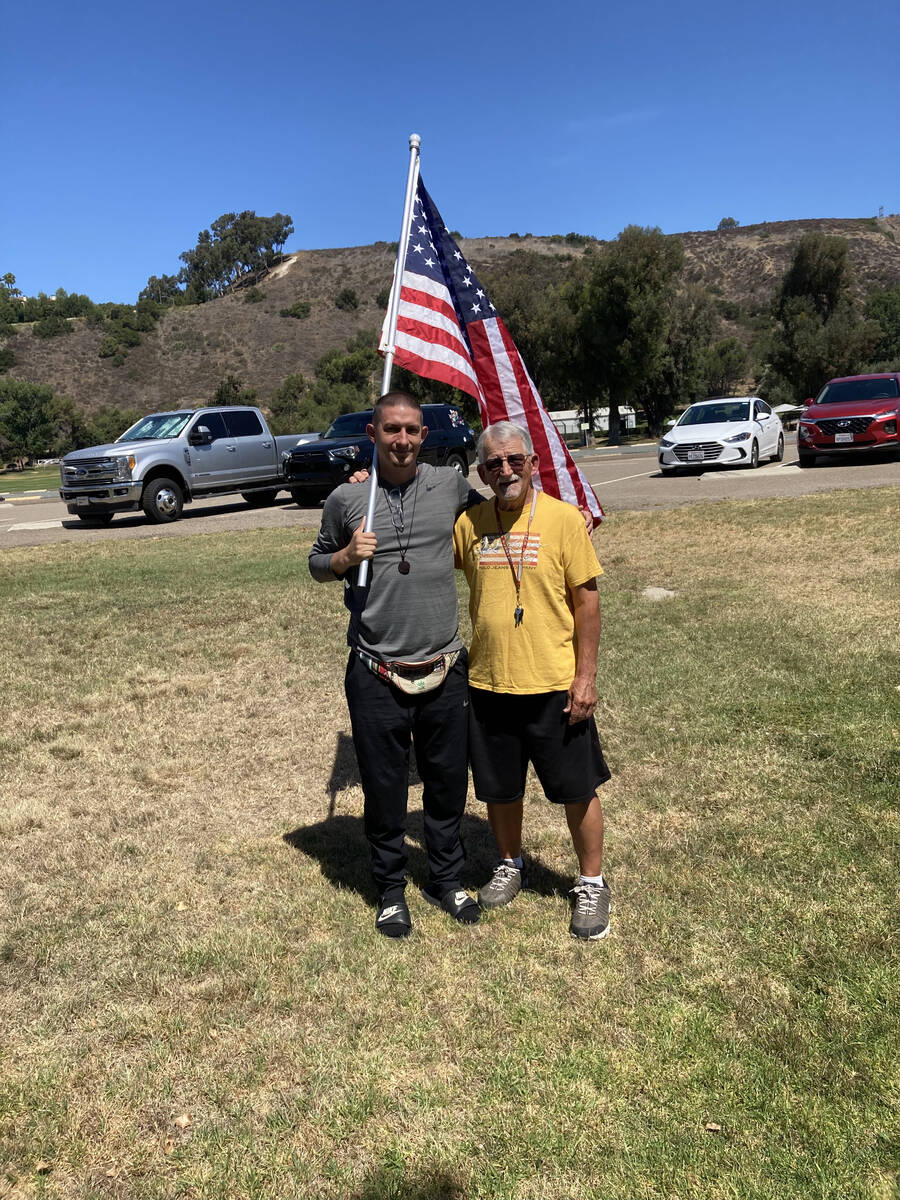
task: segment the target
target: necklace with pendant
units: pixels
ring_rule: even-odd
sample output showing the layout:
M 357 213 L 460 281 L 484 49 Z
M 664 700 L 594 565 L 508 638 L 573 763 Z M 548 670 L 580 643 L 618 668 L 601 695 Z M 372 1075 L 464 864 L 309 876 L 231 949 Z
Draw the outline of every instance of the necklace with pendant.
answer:
M 512 574 L 516 593 L 516 606 L 514 610 L 514 624 L 516 628 L 522 624 L 524 613 L 520 597 L 521 581 L 525 554 L 527 549 L 531 527 L 536 506 L 537 490 L 533 488 L 531 505 L 526 532 L 523 539 L 517 568 L 513 563 L 508 544 L 508 534 L 504 534 L 501 521 L 499 503 L 495 497 L 494 504 L 499 536 Z
M 417 480 L 417 475 L 413 482 L 413 505 L 409 529 L 407 534 L 406 547 L 403 546 L 401 536 L 405 529 L 403 502 L 404 492 L 399 488 L 385 489 L 385 494 L 400 554 L 400 561 L 397 565 L 398 572 L 402 575 L 409 574 L 411 567 L 406 555 L 409 549 L 414 521 L 418 493 Z

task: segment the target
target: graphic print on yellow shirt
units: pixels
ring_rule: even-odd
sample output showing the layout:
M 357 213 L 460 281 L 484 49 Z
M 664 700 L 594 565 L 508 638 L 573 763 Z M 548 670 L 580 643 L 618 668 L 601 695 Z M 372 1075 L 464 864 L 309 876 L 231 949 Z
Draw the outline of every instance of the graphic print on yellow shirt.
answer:
M 509 556 L 515 566 L 522 560 L 524 568 L 537 567 L 538 557 L 539 535 L 533 531 L 527 535 L 527 547 L 523 545 L 526 540 L 525 533 L 510 533 L 506 540 Z M 499 534 L 496 529 L 491 533 L 485 534 L 481 540 L 479 551 L 480 565 L 484 570 L 499 566 L 509 571 L 509 561 Z
M 454 531 L 455 564 L 465 572 L 469 586 L 473 634 L 469 654 L 469 683 L 474 687 L 499 692 L 525 694 L 567 690 L 574 678 L 576 659 L 572 590 L 602 574 L 579 509 L 538 492 L 534 518 L 528 532 L 529 504 L 516 513 L 500 511 L 499 516 L 509 553 L 508 560 L 497 524 L 498 512 L 492 503 L 476 505 L 459 516 Z M 516 590 L 509 559 L 517 570 L 527 533 L 520 592 L 523 615 L 521 626 L 515 626 Z

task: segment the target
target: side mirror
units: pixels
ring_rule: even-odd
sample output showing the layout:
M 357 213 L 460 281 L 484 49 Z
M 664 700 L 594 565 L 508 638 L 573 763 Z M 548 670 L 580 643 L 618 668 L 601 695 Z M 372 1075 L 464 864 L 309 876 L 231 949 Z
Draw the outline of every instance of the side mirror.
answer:
M 188 441 L 192 445 L 203 445 L 210 444 L 213 440 L 210 430 L 205 425 L 198 425 L 190 432 Z

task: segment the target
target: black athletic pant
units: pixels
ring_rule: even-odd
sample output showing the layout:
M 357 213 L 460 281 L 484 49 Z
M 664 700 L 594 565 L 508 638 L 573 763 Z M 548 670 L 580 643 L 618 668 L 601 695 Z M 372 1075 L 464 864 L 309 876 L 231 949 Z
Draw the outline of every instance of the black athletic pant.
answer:
M 430 884 L 442 891 L 459 884 L 464 855 L 458 831 L 466 800 L 468 781 L 467 740 L 468 712 L 467 661 L 464 650 L 440 688 L 417 695 L 407 695 L 372 673 L 352 651 L 346 669 L 345 689 L 365 800 L 363 825 L 370 845 L 373 876 L 380 893 L 405 887 L 407 858 L 405 839 L 407 813 L 410 740 L 415 740 L 416 761 L 423 788 L 424 829 Z

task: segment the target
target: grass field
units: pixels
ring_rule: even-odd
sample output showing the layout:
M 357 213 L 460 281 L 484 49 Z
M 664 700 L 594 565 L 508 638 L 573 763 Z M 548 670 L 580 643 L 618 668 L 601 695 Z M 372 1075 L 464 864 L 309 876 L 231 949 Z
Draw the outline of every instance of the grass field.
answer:
M 16 471 L 0 472 L 0 493 L 15 493 L 30 490 L 54 490 L 60 487 L 60 467 L 55 466 L 28 468 L 20 472 Z
M 615 778 L 604 790 L 614 923 L 605 943 L 579 944 L 567 934 L 573 859 L 564 823 L 532 788 L 526 800 L 527 849 L 536 863 L 531 891 L 469 929 L 424 904 L 418 784 L 413 780 L 410 818 L 413 938 L 398 945 L 375 935 L 357 780 L 342 692 L 345 622 L 338 588 L 311 584 L 306 567 L 309 532 L 266 531 L 8 550 L 0 558 L 0 832 L 3 842 L 0 954 L 0 1197 L 233 1198 L 727 1200 L 885 1200 L 898 1194 L 897 712 L 898 708 L 896 491 L 874 490 L 613 516 L 597 535 L 604 619 L 598 723 Z M 486 878 L 494 855 L 484 818 L 472 799 L 465 824 L 469 887 Z M 649 585 L 676 593 L 658 604 L 641 596 Z

